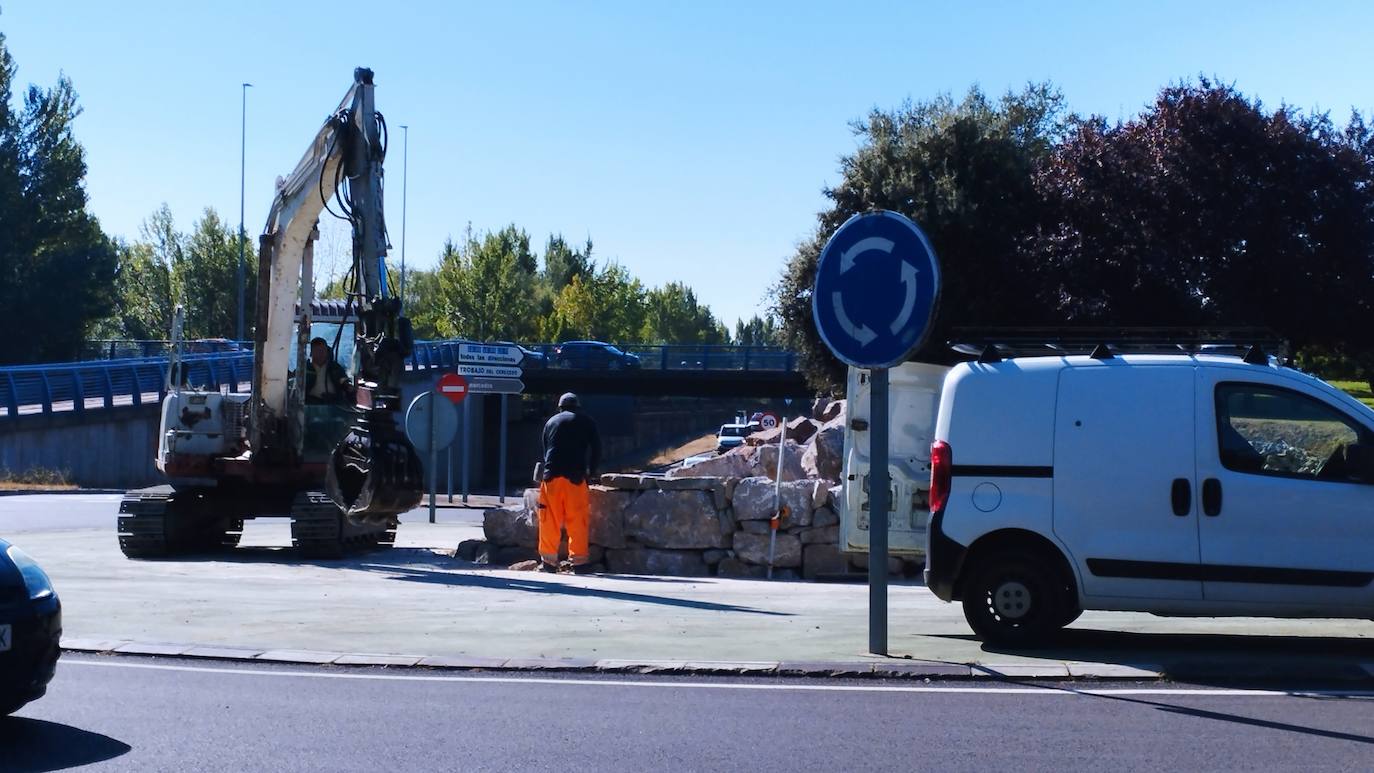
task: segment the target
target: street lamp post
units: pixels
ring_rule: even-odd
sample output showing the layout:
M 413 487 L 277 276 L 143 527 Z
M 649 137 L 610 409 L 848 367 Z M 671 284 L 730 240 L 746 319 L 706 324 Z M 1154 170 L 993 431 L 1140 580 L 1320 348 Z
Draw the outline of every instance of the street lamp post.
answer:
M 403 306 L 405 302 L 406 274 L 406 198 L 408 179 L 408 125 L 401 125 L 403 132 L 403 212 L 401 258 L 400 298 Z
M 239 257 L 237 271 L 237 292 L 235 341 L 244 341 L 245 291 L 245 272 L 246 260 L 245 256 L 246 238 L 244 223 L 245 180 L 246 158 L 246 89 L 253 86 L 245 81 L 242 85 L 241 126 L 241 184 L 240 188 Z

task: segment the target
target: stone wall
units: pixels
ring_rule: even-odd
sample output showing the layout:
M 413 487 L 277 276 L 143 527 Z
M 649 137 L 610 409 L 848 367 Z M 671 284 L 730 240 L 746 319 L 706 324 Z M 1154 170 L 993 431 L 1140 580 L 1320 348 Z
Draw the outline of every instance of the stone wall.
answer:
M 842 401 L 815 409 L 816 419 L 798 417 L 787 421 L 789 438 L 801 438 L 802 445 L 788 440 L 778 485 L 777 435 L 754 436 L 746 446 L 688 467 L 671 469 L 665 476 L 606 474 L 591 489 L 590 528 L 594 568 L 611 573 L 690 576 L 765 577 L 771 559 L 775 578 L 792 579 L 847 574 L 867 564 L 838 552 L 839 518 L 837 511 L 845 414 Z M 488 510 L 484 515 L 485 540 L 471 540 L 459 546 L 458 558 L 506 566 L 536 559 L 538 489 L 527 489 L 520 504 Z M 779 496 L 784 512 L 773 539 L 771 520 L 778 508 Z M 889 569 L 895 574 L 912 569 L 897 561 Z

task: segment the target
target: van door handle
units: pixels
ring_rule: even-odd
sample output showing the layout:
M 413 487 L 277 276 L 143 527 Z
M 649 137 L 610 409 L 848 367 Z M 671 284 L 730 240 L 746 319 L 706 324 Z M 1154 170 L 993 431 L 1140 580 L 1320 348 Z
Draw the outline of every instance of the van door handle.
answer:
M 1222 489 L 1220 481 L 1214 477 L 1204 480 L 1202 488 L 1202 507 L 1205 515 L 1214 517 L 1220 514 L 1222 507 Z
M 1181 517 L 1189 515 L 1191 511 L 1191 488 L 1189 480 L 1185 478 L 1177 478 L 1172 482 L 1171 493 L 1171 501 L 1173 514 Z

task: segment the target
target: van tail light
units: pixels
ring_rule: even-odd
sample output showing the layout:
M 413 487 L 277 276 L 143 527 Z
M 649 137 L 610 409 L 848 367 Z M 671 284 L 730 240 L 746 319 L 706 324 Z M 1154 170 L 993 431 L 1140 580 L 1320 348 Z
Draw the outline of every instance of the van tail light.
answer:
M 932 444 L 931 453 L 931 479 L 928 497 L 931 514 L 943 511 L 946 505 L 950 491 L 952 475 L 952 450 L 948 443 L 941 441 L 937 441 Z

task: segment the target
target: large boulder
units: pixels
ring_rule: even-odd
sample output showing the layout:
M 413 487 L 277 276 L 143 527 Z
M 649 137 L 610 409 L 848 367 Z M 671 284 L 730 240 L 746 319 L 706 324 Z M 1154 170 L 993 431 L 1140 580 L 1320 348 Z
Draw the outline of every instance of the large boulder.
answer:
M 655 487 L 653 479 L 640 475 L 613 473 L 601 475 L 599 480 L 600 484 L 609 488 L 628 490 L 642 490 Z
M 764 578 L 766 574 L 766 567 L 748 564 L 735 557 L 726 557 L 720 561 L 716 568 L 717 576 L 725 578 L 746 578 L 751 579 Z
M 743 447 L 721 455 L 700 461 L 688 467 L 674 467 L 666 472 L 665 478 L 672 479 L 694 477 L 740 478 L 752 475 L 753 463 L 747 452 L 752 450 Z
M 776 444 L 780 438 L 782 431 L 780 427 L 775 427 L 771 429 L 761 430 L 752 433 L 747 436 L 744 441 L 745 445 L 753 447 L 769 444 Z
M 537 520 L 533 512 L 526 510 L 523 504 L 489 509 L 483 513 L 483 532 L 488 543 L 500 546 L 513 546 L 536 547 L 538 542 L 538 527 Z
M 669 491 L 654 490 L 642 492 L 624 512 L 624 534 L 649 547 L 680 549 L 729 548 L 729 540 L 723 532 L 722 525 L 710 493 L 703 491 Z
M 709 576 L 711 572 L 700 551 L 685 551 L 659 550 L 644 548 L 635 548 L 622 550 L 607 550 L 605 558 L 608 570 L 612 573 L 623 574 L 664 575 L 700 577 Z
M 624 513 L 636 496 L 633 491 L 619 490 L 595 485 L 590 487 L 589 520 L 590 543 L 609 548 L 625 548 Z
M 821 575 L 842 574 L 850 573 L 849 561 L 838 549 L 836 545 L 830 544 L 809 544 L 804 547 L 802 565 L 802 574 L 805 579 L 812 580 Z
M 818 413 L 813 412 L 813 419 L 824 424 L 832 423 L 838 420 L 842 425 L 847 413 L 847 402 L 843 399 L 829 401 Z
M 760 535 L 740 532 L 735 535 L 734 546 L 736 557 L 747 563 L 763 566 L 768 566 L 770 535 Z M 778 532 L 774 552 L 773 567 L 801 567 L 802 546 L 797 536 Z
M 748 449 L 752 472 L 748 474 L 754 476 L 764 476 L 776 479 L 778 471 L 778 443 Z M 781 480 L 786 481 L 793 481 L 808 478 L 801 464 L 804 448 L 790 439 L 785 443 Z
M 822 481 L 800 480 L 781 483 L 780 487 L 773 481 L 765 477 L 753 477 L 741 480 L 736 486 L 732 502 L 733 515 L 739 522 L 772 519 L 778 498 L 775 489 L 780 488 L 782 502 L 791 510 L 785 527 L 810 526 L 818 501 L 825 502 L 830 494 Z
M 798 417 L 786 422 L 787 431 L 785 437 L 800 444 L 806 444 L 822 425 L 820 423 L 805 417 Z
M 835 526 L 840 523 L 833 501 L 831 505 L 819 508 L 813 513 L 812 526 L 817 528 Z
M 842 423 L 832 423 L 824 426 L 817 431 L 813 440 L 806 448 L 800 460 L 800 464 L 806 476 L 836 483 L 840 482 L 843 465 L 843 456 L 844 432 Z
M 727 479 L 701 476 L 691 476 L 657 480 L 650 488 L 656 488 L 666 491 L 693 490 L 704 491 L 711 493 L 716 509 L 723 509 L 729 506 Z
M 803 545 L 808 545 L 822 543 L 837 544 L 839 537 L 839 528 L 837 525 L 818 528 L 812 528 L 801 531 L 798 535 Z

